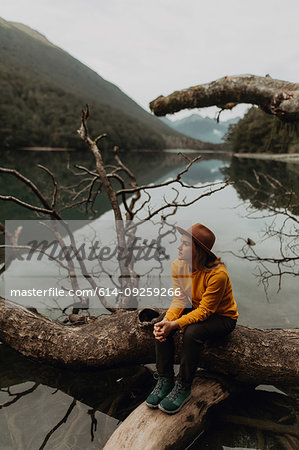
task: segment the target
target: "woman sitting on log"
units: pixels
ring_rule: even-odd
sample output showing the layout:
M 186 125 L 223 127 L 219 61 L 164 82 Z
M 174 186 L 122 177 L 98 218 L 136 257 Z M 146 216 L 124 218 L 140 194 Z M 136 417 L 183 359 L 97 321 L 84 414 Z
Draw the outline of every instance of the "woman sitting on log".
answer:
M 230 279 L 224 264 L 211 250 L 215 241 L 215 234 L 202 224 L 198 223 L 187 230 L 177 227 L 182 236 L 178 251 L 178 257 L 171 266 L 174 291 L 180 294 L 175 296 L 167 312 L 162 315 L 154 326 L 155 345 L 156 351 L 157 384 L 146 400 L 146 404 L 152 408 L 157 408 L 169 414 L 177 413 L 191 397 L 191 387 L 198 363 L 199 346 L 206 340 L 225 336 L 234 330 L 238 318 L 237 306 L 233 296 Z M 174 382 L 174 346 L 173 335 L 179 329 L 183 330 L 183 347 L 179 372 L 176 382 Z

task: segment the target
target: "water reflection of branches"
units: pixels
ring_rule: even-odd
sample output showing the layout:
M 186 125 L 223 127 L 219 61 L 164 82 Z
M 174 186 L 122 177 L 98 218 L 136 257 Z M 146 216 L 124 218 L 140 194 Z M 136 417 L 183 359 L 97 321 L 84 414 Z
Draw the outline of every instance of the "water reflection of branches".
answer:
M 5 389 L 3 388 L 0 389 L 1 392 L 3 392 L 7 393 L 10 397 L 12 396 L 16 397 L 14 399 L 5 403 L 1 404 L 0 405 L 0 409 L 7 407 L 15 403 L 21 398 L 31 393 L 36 390 L 39 385 L 39 383 L 35 383 L 32 387 L 24 391 L 17 393 L 12 393 L 9 387 Z
M 299 187 L 299 178 L 297 175 L 297 170 L 290 170 L 288 164 L 281 162 L 251 159 L 243 159 L 233 158 L 230 166 L 223 169 L 224 174 L 230 177 L 234 182 L 234 186 L 240 198 L 244 201 L 249 201 L 252 207 L 259 210 L 264 209 L 268 210 L 269 207 L 280 208 L 286 208 L 288 203 L 286 196 L 291 200 L 289 203 L 289 212 L 295 215 L 299 215 L 299 208 L 298 199 L 292 199 L 292 192 L 298 193 Z
M 91 435 L 91 440 L 93 443 L 94 439 L 94 433 L 96 432 L 97 428 L 97 420 L 95 416 L 97 409 L 95 408 L 88 410 L 87 414 L 88 413 L 90 415 L 91 419 L 91 427 L 90 431 Z
M 65 414 L 63 418 L 49 431 L 44 440 L 42 444 L 39 448 L 39 450 L 40 450 L 44 449 L 48 441 L 52 435 L 59 427 L 65 423 L 70 415 L 76 404 L 76 400 L 74 398 L 73 400 Z
M 292 211 L 298 211 L 298 198 L 295 191 L 270 175 L 267 175 L 253 170 L 255 183 L 242 179 L 239 183 L 245 185 L 251 192 L 250 198 L 251 202 L 259 210 L 254 210 L 250 207 L 247 208 L 248 213 L 246 217 L 252 219 L 260 219 L 273 217 L 272 222 L 266 226 L 263 239 L 260 242 L 274 238 L 277 246 L 277 250 L 273 248 L 271 256 L 262 256 L 259 251 L 254 248 L 256 244 L 249 238 L 245 239 L 241 238 L 244 244 L 240 251 L 241 255 L 233 253 L 237 257 L 253 262 L 257 263 L 258 277 L 264 287 L 266 294 L 269 286 L 269 281 L 274 278 L 278 280 L 278 292 L 281 288 L 283 278 L 288 275 L 293 276 L 299 276 L 298 265 L 299 258 L 298 229 L 299 220 Z M 265 202 L 265 191 L 268 192 L 267 185 L 271 190 L 272 194 L 270 202 Z M 275 250 L 277 255 L 273 256 Z

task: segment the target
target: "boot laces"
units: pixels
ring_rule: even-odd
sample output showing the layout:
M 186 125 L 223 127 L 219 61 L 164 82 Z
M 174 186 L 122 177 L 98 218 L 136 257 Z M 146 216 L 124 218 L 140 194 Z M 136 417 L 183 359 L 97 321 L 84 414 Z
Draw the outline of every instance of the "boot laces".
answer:
M 167 379 L 166 377 L 159 377 L 156 385 L 153 391 L 153 394 L 158 394 L 159 391 L 162 387 L 164 383 Z
M 178 396 L 180 393 L 181 389 L 183 389 L 183 384 L 179 382 L 177 382 L 174 387 L 169 396 L 168 395 L 169 400 L 175 400 Z

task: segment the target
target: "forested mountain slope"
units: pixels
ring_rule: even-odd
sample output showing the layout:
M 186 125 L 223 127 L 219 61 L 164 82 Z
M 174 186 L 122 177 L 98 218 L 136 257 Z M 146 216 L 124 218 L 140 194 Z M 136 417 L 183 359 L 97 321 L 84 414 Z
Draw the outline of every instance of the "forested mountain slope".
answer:
M 111 142 L 124 148 L 163 148 L 169 145 L 169 140 L 187 142 L 186 138 L 168 127 L 155 117 L 144 110 L 116 86 L 102 78 L 98 74 L 64 51 L 51 43 L 41 34 L 22 24 L 13 23 L 0 19 L 0 118 L 1 122 L 0 139 L 0 147 L 39 146 L 52 146 L 77 147 L 82 145 L 76 132 L 80 119 L 80 113 L 82 106 L 89 102 L 92 114 L 89 124 L 92 133 L 99 134 L 104 132 L 108 133 Z M 200 142 L 190 139 L 189 143 L 200 147 Z

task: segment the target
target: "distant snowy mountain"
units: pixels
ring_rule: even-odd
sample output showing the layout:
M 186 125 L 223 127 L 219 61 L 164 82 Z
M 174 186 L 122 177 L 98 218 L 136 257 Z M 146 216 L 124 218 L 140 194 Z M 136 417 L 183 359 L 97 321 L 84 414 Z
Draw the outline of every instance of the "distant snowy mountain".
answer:
M 199 114 L 193 114 L 185 118 L 173 121 L 172 121 L 167 118 L 160 118 L 163 122 L 177 131 L 186 135 L 205 142 L 218 143 L 224 142 L 223 138 L 227 131 L 230 124 L 236 123 L 240 120 L 240 116 L 235 118 L 217 123 L 215 119 L 212 119 L 208 117 L 203 117 Z

